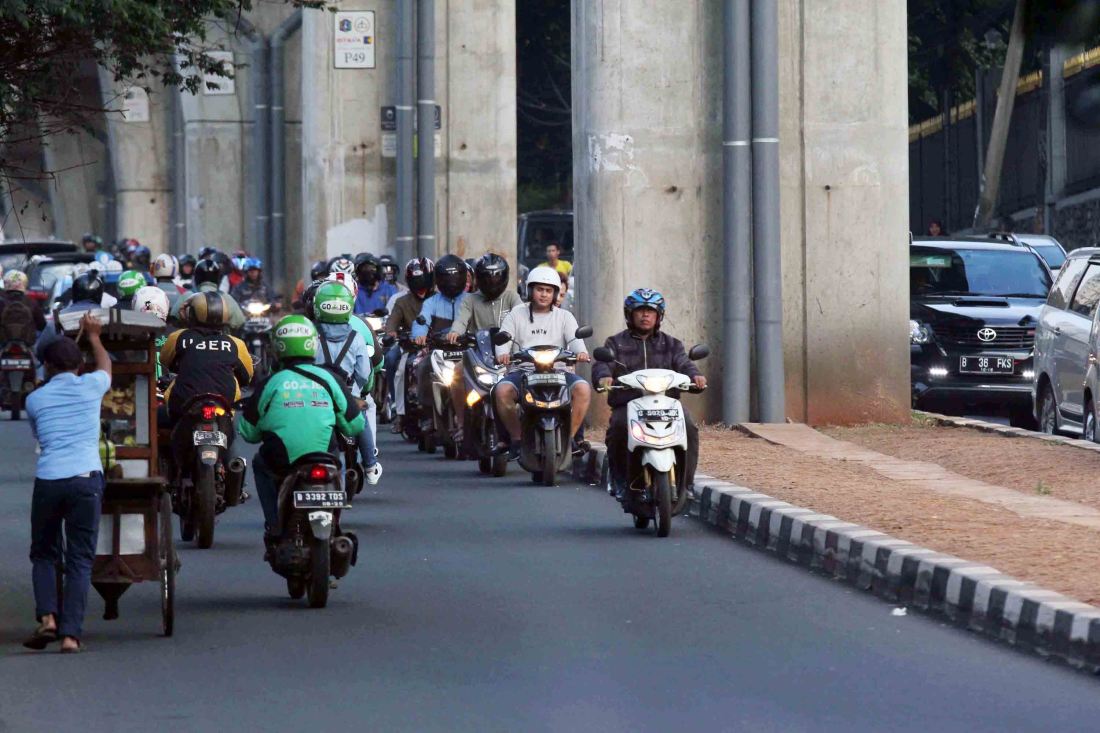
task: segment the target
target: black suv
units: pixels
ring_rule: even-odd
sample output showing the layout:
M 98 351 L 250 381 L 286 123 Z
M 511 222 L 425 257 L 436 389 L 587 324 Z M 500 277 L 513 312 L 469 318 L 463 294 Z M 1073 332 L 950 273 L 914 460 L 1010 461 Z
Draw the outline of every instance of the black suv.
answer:
M 910 245 L 910 322 L 912 399 L 914 407 L 957 413 L 976 408 L 1007 409 L 1013 426 L 1033 427 L 1031 396 L 1033 373 L 1033 347 L 1040 312 L 1052 283 L 1050 269 L 1032 248 L 1023 244 L 983 238 L 917 238 Z

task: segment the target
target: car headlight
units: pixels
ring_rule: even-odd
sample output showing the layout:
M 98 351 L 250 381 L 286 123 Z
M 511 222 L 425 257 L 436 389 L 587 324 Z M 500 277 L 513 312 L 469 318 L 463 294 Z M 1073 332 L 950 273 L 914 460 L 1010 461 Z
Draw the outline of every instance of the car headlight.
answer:
M 915 320 L 909 320 L 909 331 L 911 344 L 926 344 L 931 342 L 933 334 L 931 328 L 926 324 L 921 323 Z
M 651 394 L 662 394 L 668 390 L 671 384 L 672 378 L 668 375 L 657 377 L 648 377 L 640 379 L 639 381 L 644 391 Z
M 549 366 L 554 364 L 561 352 L 562 349 L 554 348 L 536 350 L 532 352 L 532 356 L 535 363 L 541 366 Z

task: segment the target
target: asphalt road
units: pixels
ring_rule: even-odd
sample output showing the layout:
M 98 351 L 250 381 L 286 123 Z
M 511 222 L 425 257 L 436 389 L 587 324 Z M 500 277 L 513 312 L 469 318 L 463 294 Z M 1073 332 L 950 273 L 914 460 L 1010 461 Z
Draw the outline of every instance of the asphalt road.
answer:
M 0 425 L 0 731 L 219 731 L 228 730 L 507 731 L 732 730 L 755 731 L 1094 731 L 1100 728 L 1100 695 L 1094 679 L 913 614 L 895 618 L 889 605 L 724 538 L 691 520 L 679 521 L 668 541 L 637 533 L 607 495 L 585 486 L 538 487 L 516 473 L 499 481 L 480 479 L 473 464 L 426 457 L 385 435 L 383 483 L 345 520 L 361 537 L 360 563 L 331 595 L 328 609 L 311 610 L 285 596 L 285 584 L 262 561 L 260 508 L 255 500 L 222 516 L 213 551 L 182 547 L 175 637 L 160 638 L 158 595 L 150 583 L 122 597 L 120 620 L 101 621 L 102 603 L 93 592 L 83 656 L 26 652 L 18 643 L 33 626 L 28 541 L 33 447 L 24 423 Z

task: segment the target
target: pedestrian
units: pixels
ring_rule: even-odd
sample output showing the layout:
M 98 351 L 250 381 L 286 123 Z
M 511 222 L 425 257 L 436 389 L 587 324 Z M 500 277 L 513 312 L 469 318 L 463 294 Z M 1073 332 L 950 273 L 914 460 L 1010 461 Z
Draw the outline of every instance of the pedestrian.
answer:
M 560 245 L 556 242 L 549 242 L 546 247 L 546 253 L 547 261 L 541 266 L 547 266 L 555 270 L 559 273 L 567 277 L 571 275 L 573 267 L 570 262 L 560 259 L 561 251 Z
M 62 653 L 82 652 L 82 628 L 96 550 L 104 481 L 99 451 L 101 401 L 111 385 L 111 361 L 100 340 L 102 326 L 90 312 L 79 321 L 94 356 L 95 370 L 79 375 L 84 356 L 75 341 L 63 335 L 45 346 L 43 357 L 48 381 L 27 398 L 26 409 L 31 429 L 41 448 L 37 463 L 31 510 L 31 550 L 32 574 L 38 629 L 23 643 L 27 648 L 41 650 L 60 638 Z M 58 608 L 57 566 L 60 559 L 62 530 L 65 538 L 63 604 Z

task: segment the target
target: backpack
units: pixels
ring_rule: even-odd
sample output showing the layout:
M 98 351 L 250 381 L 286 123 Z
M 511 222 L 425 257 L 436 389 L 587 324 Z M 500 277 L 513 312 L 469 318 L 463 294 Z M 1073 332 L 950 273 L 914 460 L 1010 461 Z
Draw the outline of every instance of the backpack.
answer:
M 345 383 L 347 387 L 351 388 L 354 383 L 354 375 L 346 373 L 340 366 L 340 365 L 352 345 L 357 334 L 353 329 L 347 337 L 335 358 L 332 357 L 326 340 L 322 334 L 317 335 L 325 361 L 324 365 L 329 371 L 334 373 Z
M 36 331 L 32 309 L 28 304 L 19 298 L 7 302 L 0 317 L 0 337 L 5 341 L 21 341 L 32 345 L 36 339 Z

